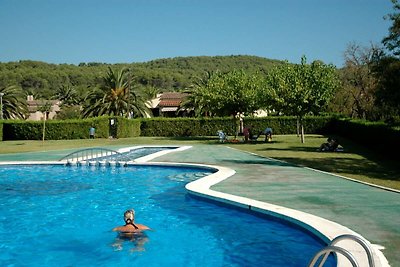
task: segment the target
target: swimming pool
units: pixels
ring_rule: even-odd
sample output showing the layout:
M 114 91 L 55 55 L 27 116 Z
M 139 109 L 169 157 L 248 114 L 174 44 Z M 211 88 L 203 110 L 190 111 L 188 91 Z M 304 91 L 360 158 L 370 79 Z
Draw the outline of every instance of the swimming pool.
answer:
M 305 266 L 315 253 L 325 245 L 313 235 L 279 221 L 267 219 L 235 209 L 200 200 L 187 194 L 183 186 L 189 182 L 209 174 L 212 170 L 192 167 L 156 166 L 138 165 L 118 168 L 106 167 L 65 167 L 61 165 L 23 165 L 17 166 L 8 165 L 0 167 L 0 260 L 1 266 L 193 266 Z M 123 223 L 122 214 L 128 208 L 136 209 L 136 222 L 146 224 L 154 230 L 147 232 L 147 241 L 143 246 L 144 251 L 130 251 L 136 247 L 133 242 L 127 241 L 119 242 L 112 228 Z M 335 266 L 332 258 L 330 264 L 325 266 Z
M 157 152 L 177 150 L 179 148 L 177 147 L 161 147 L 157 146 L 157 147 L 146 146 L 144 147 L 138 147 L 126 148 L 120 149 L 121 152 L 117 154 L 109 156 L 100 157 L 96 157 L 95 160 L 100 161 L 104 160 L 111 161 L 117 161 L 121 160 L 126 162 L 128 158 L 130 160 L 134 160 L 151 155 L 155 155 Z

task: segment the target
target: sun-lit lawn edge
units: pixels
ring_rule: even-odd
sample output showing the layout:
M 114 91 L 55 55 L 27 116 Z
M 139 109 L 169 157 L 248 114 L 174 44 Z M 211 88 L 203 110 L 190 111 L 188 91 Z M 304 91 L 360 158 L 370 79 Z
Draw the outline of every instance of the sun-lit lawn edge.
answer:
M 322 143 L 326 141 L 327 137 L 319 135 L 306 135 L 306 141 L 303 145 L 296 135 L 284 135 L 280 136 L 275 136 L 272 143 L 265 143 L 261 142 L 254 144 L 239 144 L 233 147 L 263 156 L 281 160 L 298 165 L 333 173 L 365 182 L 400 190 L 400 166 L 396 160 L 385 158 L 385 155 L 380 155 L 362 146 L 343 138 L 338 137 L 340 142 L 344 148 L 344 152 L 319 152 L 317 150 Z
M 273 137 L 273 142 L 269 143 L 264 143 L 261 138 L 255 143 L 229 143 L 220 144 L 216 137 L 189 137 L 185 138 L 151 137 L 143 137 L 116 139 L 99 139 L 91 140 L 87 139 L 75 140 L 63 140 L 29 141 L 25 140 L 17 141 L 6 141 L 0 142 L 0 154 L 47 151 L 91 147 L 116 146 L 114 147 L 141 145 L 192 145 L 197 144 L 220 145 L 227 145 L 237 149 L 254 153 L 264 157 L 274 158 L 298 165 L 312 168 L 337 174 L 358 180 L 383 186 L 400 190 L 400 167 L 397 161 L 386 158 L 382 155 L 379 155 L 357 144 L 346 139 L 338 138 L 344 148 L 344 152 L 318 152 L 317 150 L 321 143 L 325 142 L 327 137 L 320 135 L 306 135 L 306 141 L 303 145 L 296 135 L 279 135 Z

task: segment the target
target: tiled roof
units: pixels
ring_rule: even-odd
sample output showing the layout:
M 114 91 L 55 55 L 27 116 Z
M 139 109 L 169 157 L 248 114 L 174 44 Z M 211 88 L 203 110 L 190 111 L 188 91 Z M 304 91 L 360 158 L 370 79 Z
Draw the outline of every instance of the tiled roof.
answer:
M 168 99 L 164 100 L 162 99 L 159 104 L 159 106 L 166 107 L 166 106 L 169 107 L 176 107 L 180 106 L 181 100 L 179 99 Z
M 189 95 L 185 93 L 175 92 L 166 92 L 161 95 L 161 99 L 180 99 L 184 98 Z
M 169 92 L 167 93 L 163 93 L 160 98 L 160 103 L 157 105 L 160 107 L 179 107 L 183 99 L 187 97 L 189 95 L 185 93 L 173 92 Z

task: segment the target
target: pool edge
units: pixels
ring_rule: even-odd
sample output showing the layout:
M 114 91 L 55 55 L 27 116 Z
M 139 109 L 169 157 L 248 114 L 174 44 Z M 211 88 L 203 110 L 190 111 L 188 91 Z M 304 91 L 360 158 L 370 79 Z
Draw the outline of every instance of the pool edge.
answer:
M 217 169 L 217 172 L 189 183 L 185 186 L 189 193 L 228 204 L 276 217 L 293 223 L 311 232 L 316 235 L 327 243 L 339 235 L 348 234 L 354 235 L 366 240 L 373 250 L 375 266 L 385 267 L 390 266 L 386 258 L 380 249 L 382 249 L 381 245 L 372 244 L 360 234 L 340 224 L 308 213 L 248 198 L 220 192 L 210 189 L 213 186 L 234 175 L 235 171 L 226 167 L 202 164 L 191 164 L 197 166 L 204 166 Z M 367 266 L 368 262 L 364 250 L 352 241 L 341 241 L 337 245 L 347 250 L 353 254 L 361 266 Z M 349 262 L 342 256 L 338 256 L 338 266 L 351 266 Z

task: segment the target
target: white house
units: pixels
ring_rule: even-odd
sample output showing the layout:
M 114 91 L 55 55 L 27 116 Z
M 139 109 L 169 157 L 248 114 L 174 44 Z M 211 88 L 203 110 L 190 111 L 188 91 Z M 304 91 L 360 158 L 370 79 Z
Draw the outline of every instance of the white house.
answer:
M 29 118 L 28 116 L 27 120 L 32 120 L 36 121 L 43 120 L 44 118 L 44 113 L 38 110 L 40 109 L 40 108 L 48 103 L 51 105 L 50 111 L 47 115 L 47 119 L 53 119 L 57 114 L 60 110 L 60 106 L 61 102 L 58 100 L 34 100 L 34 96 L 30 95 L 27 98 L 27 103 L 29 114 Z

